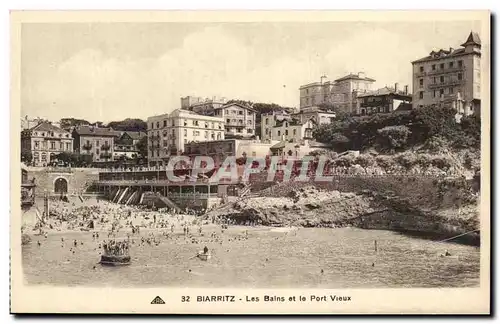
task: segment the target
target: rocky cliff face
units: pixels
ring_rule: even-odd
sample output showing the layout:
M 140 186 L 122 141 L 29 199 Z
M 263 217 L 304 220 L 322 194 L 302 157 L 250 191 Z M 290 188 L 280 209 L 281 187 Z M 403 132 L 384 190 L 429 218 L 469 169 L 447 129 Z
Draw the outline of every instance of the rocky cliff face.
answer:
M 429 179 L 422 182 L 417 179 L 405 178 L 407 180 L 384 178 L 357 178 L 336 187 L 342 190 L 323 189 L 324 185 L 300 184 L 280 184 L 263 191 L 263 197 L 254 197 L 245 199 L 223 209 L 210 212 L 207 217 L 224 217 L 240 224 L 255 223 L 270 226 L 334 227 L 351 226 L 373 229 L 384 229 L 425 233 L 432 233 L 449 237 L 479 229 L 478 194 L 474 192 L 469 182 L 462 179 L 445 180 Z

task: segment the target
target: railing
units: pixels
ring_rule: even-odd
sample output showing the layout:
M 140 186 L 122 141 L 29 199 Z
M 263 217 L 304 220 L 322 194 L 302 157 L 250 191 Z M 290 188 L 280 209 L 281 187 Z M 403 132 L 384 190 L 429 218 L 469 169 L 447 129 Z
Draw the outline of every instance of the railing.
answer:
M 200 184 L 209 185 L 226 184 L 239 183 L 239 181 L 233 181 L 230 179 L 224 178 L 216 182 L 212 182 L 208 179 L 197 179 L 196 181 L 190 180 L 175 181 L 165 180 L 159 180 L 154 179 L 150 180 L 100 180 L 96 181 L 96 184 L 101 185 L 121 185 L 125 186 L 132 185 L 162 185 L 160 186 L 169 185 L 202 185 Z
M 450 68 L 450 67 L 443 69 L 439 69 L 432 71 L 427 72 L 427 75 L 433 75 L 445 73 L 457 72 L 465 70 L 465 66 L 457 67 L 459 66 Z
M 442 87 L 446 87 L 450 86 L 459 85 L 464 83 L 464 80 L 453 80 L 451 81 L 447 81 L 442 83 L 430 84 L 428 86 L 429 89 L 433 89 Z

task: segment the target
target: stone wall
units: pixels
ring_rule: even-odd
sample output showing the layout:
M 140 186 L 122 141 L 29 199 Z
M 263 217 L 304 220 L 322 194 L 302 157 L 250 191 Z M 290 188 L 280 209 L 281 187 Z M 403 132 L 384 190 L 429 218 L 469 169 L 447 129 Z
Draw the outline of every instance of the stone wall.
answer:
M 83 192 L 87 192 L 92 191 L 92 186 L 93 182 L 98 180 L 99 173 L 100 169 L 86 168 L 28 168 L 28 178 L 31 182 L 31 179 L 35 178 L 36 188 L 36 196 L 43 196 L 45 192 L 55 195 L 54 186 L 55 181 L 59 178 L 65 179 L 68 183 L 68 194 L 71 195 L 81 194 Z

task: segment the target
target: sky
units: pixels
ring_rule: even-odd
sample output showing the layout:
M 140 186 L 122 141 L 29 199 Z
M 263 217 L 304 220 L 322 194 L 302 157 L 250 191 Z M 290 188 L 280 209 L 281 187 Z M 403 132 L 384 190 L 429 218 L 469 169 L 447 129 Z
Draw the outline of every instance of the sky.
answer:
M 363 72 L 376 80 L 375 87 L 393 86 L 396 82 L 411 89 L 411 61 L 428 55 L 432 50 L 451 47 L 458 48 L 466 39 L 472 29 L 480 34 L 480 21 L 432 22 L 305 22 L 192 23 L 177 22 L 159 23 L 23 23 L 21 34 L 21 116 L 46 118 L 53 121 L 67 117 L 106 122 L 128 118 L 142 118 L 170 112 L 180 107 L 180 98 L 189 95 L 210 98 L 214 96 L 278 104 L 290 107 L 299 107 L 299 87 L 304 84 L 320 81 L 322 74 L 333 80 L 350 73 Z

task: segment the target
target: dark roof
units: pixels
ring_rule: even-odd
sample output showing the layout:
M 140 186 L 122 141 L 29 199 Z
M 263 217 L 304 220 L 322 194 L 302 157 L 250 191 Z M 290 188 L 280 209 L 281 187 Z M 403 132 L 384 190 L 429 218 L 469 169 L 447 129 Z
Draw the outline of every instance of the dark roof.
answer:
M 479 36 L 478 33 L 471 31 L 465 43 L 460 46 L 467 46 L 465 45 L 472 44 L 481 45 L 481 41 Z
M 427 56 L 416 60 L 412 62 L 412 64 L 422 62 L 439 59 L 447 57 L 459 56 L 465 54 L 465 48 L 455 49 L 451 48 L 448 50 L 441 49 L 438 51 L 433 51 Z M 464 47 L 470 44 L 482 45 L 478 34 L 471 31 L 465 43 L 460 46 Z
M 147 136 L 148 135 L 144 132 L 128 131 L 126 131 L 122 133 L 124 133 L 128 134 L 133 140 L 138 140 L 145 136 Z
M 30 131 L 35 131 L 56 132 L 61 132 L 66 133 L 68 132 L 47 122 L 42 122 L 35 126 L 30 129 Z
M 423 62 L 431 60 L 436 60 L 447 57 L 460 56 L 465 53 L 465 49 L 461 48 L 462 49 L 454 49 L 450 48 L 449 50 L 440 49 L 439 51 L 433 51 L 427 56 L 423 58 L 414 61 L 411 63 L 416 63 Z
M 75 128 L 74 131 L 75 132 L 79 135 L 88 136 L 94 136 L 107 137 L 105 136 L 113 137 L 120 136 L 121 132 L 116 131 L 111 128 L 102 128 L 93 126 L 89 126 L 85 125 L 86 126 L 80 126 Z
M 358 95 L 358 97 L 380 96 L 390 95 L 391 94 L 403 96 L 412 97 L 412 95 L 399 90 L 395 92 L 395 88 L 387 87 L 388 86 L 381 88 L 374 91 L 372 91 Z
M 222 106 L 213 109 L 215 110 L 224 109 L 234 105 L 238 106 L 245 109 L 250 110 L 254 112 L 257 112 L 254 108 L 250 107 L 250 106 L 235 102 L 231 102 L 233 103 L 228 103 Z
M 359 77 L 359 75 L 351 73 L 341 78 L 335 80 L 335 82 L 347 80 L 351 79 L 358 80 L 363 80 L 375 82 L 377 80 L 371 79 L 373 78 L 363 77 Z

